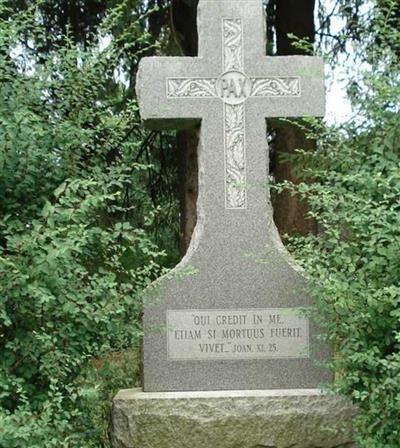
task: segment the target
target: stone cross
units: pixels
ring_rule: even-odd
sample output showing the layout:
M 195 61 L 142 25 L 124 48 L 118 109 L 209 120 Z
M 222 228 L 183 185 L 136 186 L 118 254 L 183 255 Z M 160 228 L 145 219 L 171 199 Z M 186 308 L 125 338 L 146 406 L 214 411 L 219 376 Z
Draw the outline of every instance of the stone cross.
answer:
M 262 0 L 200 0 L 198 10 L 199 57 L 159 57 L 145 58 L 141 61 L 137 81 L 137 91 L 142 119 L 150 127 L 174 129 L 200 125 L 198 220 L 188 252 L 177 269 L 193 268 L 193 274 L 165 281 L 160 289 L 160 298 L 145 307 L 144 378 L 145 391 L 313 387 L 329 376 L 314 365 L 314 359 L 322 359 L 328 354 L 313 341 L 317 329 L 299 310 L 310 302 L 304 290 L 304 281 L 284 250 L 273 222 L 268 192 L 268 155 L 266 139 L 266 117 L 323 116 L 325 100 L 322 59 L 314 57 L 266 57 L 265 24 Z

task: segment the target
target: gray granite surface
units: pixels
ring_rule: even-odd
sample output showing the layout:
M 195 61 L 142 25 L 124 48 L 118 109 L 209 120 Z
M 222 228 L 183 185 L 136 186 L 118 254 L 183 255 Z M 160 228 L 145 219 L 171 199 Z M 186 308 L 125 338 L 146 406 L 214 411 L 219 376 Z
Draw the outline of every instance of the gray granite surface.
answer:
M 330 380 L 330 374 L 314 363 L 329 357 L 329 351 L 315 340 L 317 332 L 314 324 L 301 314 L 301 308 L 310 304 L 310 299 L 305 290 L 304 279 L 283 247 L 273 221 L 267 186 L 268 180 L 268 151 L 266 139 L 266 117 L 292 117 L 324 114 L 324 99 L 323 62 L 316 57 L 265 57 L 265 19 L 261 0 L 200 0 L 198 9 L 199 57 L 159 57 L 143 58 L 136 82 L 141 115 L 146 125 L 157 128 L 180 128 L 200 125 L 198 220 L 188 252 L 176 270 L 148 291 L 145 307 L 144 376 L 144 391 L 166 391 L 297 388 L 312 388 Z
M 111 436 L 114 448 L 274 448 L 352 448 L 352 419 L 356 410 L 345 399 L 325 395 L 316 390 L 236 391 L 165 393 L 144 393 L 138 389 L 120 391 L 114 400 Z

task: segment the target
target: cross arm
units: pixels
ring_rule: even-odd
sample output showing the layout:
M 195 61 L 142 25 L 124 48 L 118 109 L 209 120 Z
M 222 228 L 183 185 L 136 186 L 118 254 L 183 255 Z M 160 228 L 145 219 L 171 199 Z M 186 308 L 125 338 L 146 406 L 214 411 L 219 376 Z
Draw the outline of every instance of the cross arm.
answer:
M 309 56 L 277 56 L 273 57 L 265 57 L 250 69 L 253 87 L 251 96 L 254 104 L 260 114 L 266 117 L 290 117 L 323 116 L 325 112 L 324 64 L 322 58 Z
M 148 127 L 159 129 L 178 129 L 192 126 L 197 123 L 203 118 L 202 114 L 211 98 L 216 99 L 215 87 L 216 77 L 206 76 L 206 67 L 202 58 L 192 57 L 152 57 L 142 59 L 139 66 L 136 83 L 136 91 L 140 109 L 141 118 Z M 200 102 L 204 102 L 203 107 Z

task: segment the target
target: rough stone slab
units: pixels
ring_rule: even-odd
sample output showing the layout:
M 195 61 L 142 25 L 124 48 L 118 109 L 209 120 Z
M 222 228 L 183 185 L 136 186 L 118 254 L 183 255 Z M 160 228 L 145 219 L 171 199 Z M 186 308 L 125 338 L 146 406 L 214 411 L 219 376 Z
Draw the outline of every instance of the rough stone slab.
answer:
M 121 390 L 114 399 L 112 419 L 112 442 L 114 448 L 343 448 L 356 448 L 351 439 L 351 420 L 355 412 L 355 408 L 342 398 L 326 395 L 315 389 L 291 390 L 188 392 L 152 393 L 143 392 L 139 389 Z

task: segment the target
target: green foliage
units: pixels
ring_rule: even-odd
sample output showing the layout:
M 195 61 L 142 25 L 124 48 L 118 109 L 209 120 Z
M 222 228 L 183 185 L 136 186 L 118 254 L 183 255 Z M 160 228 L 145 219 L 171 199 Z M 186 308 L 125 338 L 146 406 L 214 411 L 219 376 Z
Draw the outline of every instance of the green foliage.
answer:
M 308 273 L 317 304 L 316 317 L 325 329 L 329 340 L 335 348 L 333 368 L 337 374 L 335 385 L 338 392 L 351 397 L 361 410 L 355 424 L 358 446 L 365 448 L 399 448 L 400 434 L 400 228 L 399 224 L 400 202 L 400 123 L 399 118 L 400 96 L 399 52 L 400 36 L 399 28 L 393 26 L 397 12 L 396 2 L 376 3 L 361 28 L 365 45 L 357 49 L 356 55 L 360 67 L 350 86 L 350 94 L 357 114 L 354 120 L 338 128 L 326 128 L 314 122 L 315 135 L 321 143 L 319 150 L 311 154 L 300 151 L 296 157 L 297 164 L 306 178 L 314 180 L 310 184 L 286 185 L 289 189 L 307 199 L 311 209 L 310 215 L 320 223 L 321 229 L 319 235 L 290 239 L 291 248 Z M 390 42 L 389 46 L 375 43 Z
M 92 447 L 107 446 L 107 411 L 113 394 L 119 388 L 134 385 L 137 380 L 137 361 L 134 348 L 140 343 L 141 290 L 161 273 L 164 255 L 155 244 L 155 229 L 160 226 L 165 211 L 153 202 L 148 190 L 149 177 L 157 170 L 151 164 L 141 162 L 143 143 L 148 136 L 141 130 L 135 101 L 129 99 L 125 86 L 115 75 L 127 53 L 137 61 L 140 52 L 150 51 L 153 44 L 143 32 L 145 17 L 138 17 L 125 32 L 123 40 L 136 43 L 128 48 L 116 38 L 104 48 L 94 45 L 81 48 L 67 33 L 61 42 L 56 35 L 50 52 L 31 51 L 30 46 L 44 39 L 39 2 L 21 12 L 12 11 L 0 0 L 0 16 L 9 18 L 0 22 L 0 369 L 0 446 L 10 448 Z M 123 12 L 120 6 L 109 13 L 99 31 L 99 41 L 104 40 Z

